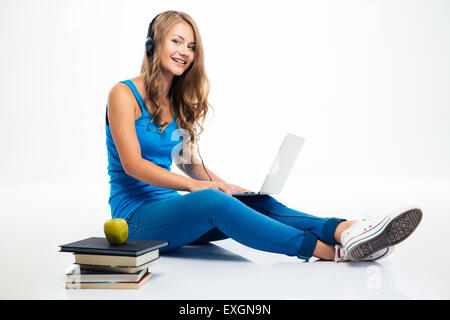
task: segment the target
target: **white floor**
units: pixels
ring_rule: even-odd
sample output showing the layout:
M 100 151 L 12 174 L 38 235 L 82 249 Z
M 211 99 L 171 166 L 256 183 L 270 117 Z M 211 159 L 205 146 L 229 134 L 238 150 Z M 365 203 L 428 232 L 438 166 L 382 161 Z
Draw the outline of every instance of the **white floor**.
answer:
M 39 181 L 4 187 L 0 191 L 1 222 L 0 227 L 0 299 L 7 299 L 450 299 L 450 253 L 448 240 L 450 217 L 450 180 L 418 179 L 348 178 L 342 179 L 288 181 L 282 194 L 275 198 L 293 208 L 321 216 L 336 216 L 352 219 L 368 214 L 384 214 L 394 208 L 413 203 L 423 209 L 424 217 L 416 232 L 396 249 L 393 255 L 377 263 L 339 263 L 316 261 L 304 263 L 296 258 L 253 250 L 230 239 L 205 246 L 188 246 L 161 257 L 152 268 L 153 278 L 139 290 L 65 290 L 65 273 L 74 261 L 70 253 L 60 253 L 58 245 L 93 236 L 103 236 L 103 222 L 110 217 L 107 202 L 109 186 L 101 181 Z

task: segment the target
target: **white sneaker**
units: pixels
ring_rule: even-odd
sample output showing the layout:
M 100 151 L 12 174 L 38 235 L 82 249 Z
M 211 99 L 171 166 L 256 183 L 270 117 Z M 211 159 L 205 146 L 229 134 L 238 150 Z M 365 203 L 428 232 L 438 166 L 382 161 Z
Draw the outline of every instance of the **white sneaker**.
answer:
M 422 211 L 416 207 L 411 209 L 397 211 L 387 216 L 381 218 L 377 217 L 366 217 L 354 224 L 342 233 L 341 238 L 341 244 L 348 258 L 353 261 L 358 261 L 366 258 L 376 253 L 380 250 L 396 245 L 409 237 L 419 224 L 422 218 Z
M 385 258 L 391 254 L 394 250 L 395 247 L 391 246 L 393 247 L 388 247 L 380 250 L 370 255 L 365 258 L 360 260 L 361 261 L 372 261 L 381 259 Z M 335 248 L 335 256 L 334 260 L 337 264 L 337 262 L 342 262 L 349 261 L 348 255 L 346 253 L 344 248 L 340 245 L 336 245 Z

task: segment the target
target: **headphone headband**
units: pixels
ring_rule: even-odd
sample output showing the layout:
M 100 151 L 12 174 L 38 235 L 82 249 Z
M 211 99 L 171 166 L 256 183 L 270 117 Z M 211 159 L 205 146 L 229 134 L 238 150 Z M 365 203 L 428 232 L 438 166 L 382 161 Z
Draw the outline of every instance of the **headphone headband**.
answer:
M 146 42 L 145 43 L 145 48 L 147 53 L 151 53 L 152 52 L 153 44 L 153 27 L 152 29 L 153 23 L 160 14 L 157 15 L 157 16 L 153 18 L 153 19 L 149 25 Z

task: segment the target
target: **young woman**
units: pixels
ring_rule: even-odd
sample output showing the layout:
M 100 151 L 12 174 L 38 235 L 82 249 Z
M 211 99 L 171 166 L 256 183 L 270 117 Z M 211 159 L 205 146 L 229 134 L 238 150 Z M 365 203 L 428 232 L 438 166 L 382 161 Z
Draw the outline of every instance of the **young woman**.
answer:
M 117 83 L 111 90 L 108 97 L 106 124 L 108 162 L 111 190 L 109 202 L 113 217 L 126 219 L 129 226 L 129 237 L 139 239 L 156 239 L 169 241 L 169 246 L 161 249 L 162 253 L 192 243 L 202 243 L 230 238 L 255 249 L 295 256 L 307 260 L 312 256 L 334 261 L 379 259 L 392 251 L 393 246 L 404 240 L 414 231 L 421 220 L 422 214 L 420 209 L 412 208 L 381 217 L 370 217 L 357 221 L 348 221 L 344 219 L 318 217 L 289 208 L 270 196 L 232 197 L 232 192 L 250 191 L 228 182 L 216 175 L 194 156 L 194 147 L 203 128 L 203 122 L 210 106 L 207 99 L 209 92 L 209 82 L 205 72 L 203 45 L 197 25 L 187 13 L 168 10 L 156 16 L 149 25 L 141 74 L 134 78 Z M 177 159 L 177 165 L 186 176 L 171 172 L 172 159 Z M 177 191 L 189 191 L 183 196 Z

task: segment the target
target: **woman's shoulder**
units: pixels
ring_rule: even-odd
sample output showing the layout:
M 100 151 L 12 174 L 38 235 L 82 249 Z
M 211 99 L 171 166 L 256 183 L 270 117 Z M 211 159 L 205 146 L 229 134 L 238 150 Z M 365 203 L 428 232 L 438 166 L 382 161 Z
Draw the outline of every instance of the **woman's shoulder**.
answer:
M 126 84 L 122 82 L 118 82 L 113 85 L 109 92 L 108 99 L 111 100 L 125 100 L 131 98 L 131 94 L 130 96 L 131 91 L 130 90 Z
M 131 81 L 137 89 L 140 86 L 143 81 L 139 75 L 138 77 L 128 78 L 127 80 L 123 80 L 114 84 L 110 90 L 110 95 L 112 94 L 116 96 L 124 96 L 133 97 L 132 91 L 131 91 L 129 86 L 126 82 Z
M 114 84 L 111 88 L 110 91 L 114 90 L 117 91 L 123 91 L 123 87 L 124 88 L 126 89 L 129 86 L 125 83 L 131 80 L 135 81 L 132 79 L 128 79 L 126 80 L 122 80 L 115 83 Z
M 144 87 L 144 81 L 142 76 L 137 76 L 139 77 L 129 78 L 128 79 L 122 81 L 115 84 L 114 85 L 111 89 L 112 92 L 112 90 L 124 93 L 128 93 L 132 95 L 132 91 L 129 85 L 134 86 L 136 90 L 137 89 L 138 93 L 142 96 L 142 92 L 145 92 Z M 132 83 L 130 84 L 129 83 L 130 81 Z M 125 83 L 125 82 L 129 82 L 127 83 L 129 84 Z
M 118 109 L 116 108 L 124 109 L 124 108 L 134 113 L 138 119 L 140 113 L 140 109 L 136 99 L 133 93 L 130 89 L 127 84 L 122 82 L 119 82 L 114 84 L 109 93 L 108 98 L 108 104 L 109 108 Z M 129 79 L 135 84 L 135 78 Z
M 134 96 L 128 85 L 122 82 L 118 82 L 113 85 L 109 92 L 108 99 L 108 105 L 134 105 L 134 100 L 135 102 Z

